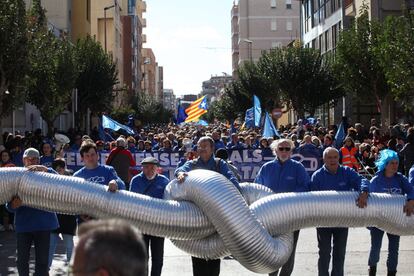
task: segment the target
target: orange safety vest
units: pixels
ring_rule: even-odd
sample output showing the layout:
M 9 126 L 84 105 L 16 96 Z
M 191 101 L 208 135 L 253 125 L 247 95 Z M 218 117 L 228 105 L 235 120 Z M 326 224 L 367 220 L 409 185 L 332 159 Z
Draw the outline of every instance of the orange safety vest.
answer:
M 358 150 L 356 147 L 351 148 L 350 152 L 346 147 L 342 147 L 341 149 L 342 157 L 342 165 L 347 166 L 351 168 L 353 168 L 357 170 L 360 168 L 360 163 L 359 165 L 358 161 L 355 156 L 357 154 Z

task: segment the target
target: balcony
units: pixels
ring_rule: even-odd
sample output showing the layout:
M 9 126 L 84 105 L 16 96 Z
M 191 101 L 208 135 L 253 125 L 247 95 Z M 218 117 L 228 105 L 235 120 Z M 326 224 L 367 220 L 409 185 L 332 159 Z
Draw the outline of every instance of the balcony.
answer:
M 143 14 L 144 13 L 146 12 L 147 4 L 146 6 L 146 1 L 139 1 L 138 6 L 139 4 L 139 8 Z

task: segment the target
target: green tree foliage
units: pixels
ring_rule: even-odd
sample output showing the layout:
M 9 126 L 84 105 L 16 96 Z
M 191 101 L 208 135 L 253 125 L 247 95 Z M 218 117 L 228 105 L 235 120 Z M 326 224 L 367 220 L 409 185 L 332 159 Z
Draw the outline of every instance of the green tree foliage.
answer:
M 170 122 L 173 118 L 173 111 L 165 109 L 162 103 L 155 100 L 155 98 L 149 95 L 142 93 L 137 96 L 134 106 L 133 106 L 136 111 L 136 118 L 140 120 L 143 124 L 158 123 L 166 123 Z
M 76 66 L 74 56 L 73 48 L 69 42 L 56 38 L 52 32 L 48 31 L 42 22 L 31 22 L 29 29 L 33 31 L 30 32 L 29 62 L 30 62 L 28 89 L 26 100 L 37 107 L 48 126 L 48 133 L 51 134 L 53 127 L 53 122 L 66 108 L 71 99 L 71 95 L 74 85 L 76 77 Z M 44 18 L 44 11 L 36 7 L 37 0 L 35 1 L 35 11 L 31 11 L 32 16 L 35 16 L 33 12 L 37 11 L 43 14 L 36 17 L 41 19 Z M 38 26 L 33 28 L 32 24 Z
M 309 48 L 295 47 L 287 48 L 276 48 L 265 54 L 262 59 L 266 61 L 266 67 L 268 77 L 273 79 L 274 85 L 280 94 L 283 104 L 294 109 L 298 114 L 299 118 L 304 118 L 306 113 L 313 117 L 317 108 L 325 104 L 335 105 L 337 99 L 343 96 L 343 91 L 334 75 L 329 59 L 324 59 L 318 50 Z
M 393 96 L 403 104 L 406 109 L 412 109 L 412 98 L 414 94 L 414 13 L 412 12 L 405 11 L 405 14 L 401 16 L 391 16 L 386 19 L 382 28 L 383 32 L 380 38 L 380 47 L 378 47 L 377 55 L 378 55 L 380 63 L 385 71 L 385 75 L 390 86 Z
M 240 82 L 236 81 L 231 83 L 229 87 L 225 89 L 223 95 L 209 106 L 209 112 L 202 116 L 208 121 L 213 122 L 215 118 L 221 121 L 226 120 L 231 121 L 239 117 L 243 117 L 244 119 L 244 114 L 247 109 L 253 106 L 253 97 L 246 93 L 247 92 L 242 91 Z
M 78 40 L 75 49 L 79 73 L 76 82 L 76 86 L 78 90 L 78 115 L 80 119 L 85 117 L 88 107 L 92 113 L 98 114 L 102 112 L 106 112 L 111 109 L 114 96 L 113 88 L 118 82 L 116 66 L 110 55 L 106 54 L 99 43 L 93 38 L 89 36 L 85 38 Z
M 294 109 L 300 117 L 304 117 L 306 113 L 313 115 L 318 107 L 325 104 L 335 105 L 337 99 L 343 96 L 343 90 L 335 76 L 330 62 L 322 57 L 318 50 L 296 47 L 291 48 L 277 48 L 263 54 L 257 63 L 244 63 L 238 71 L 239 79 L 233 83 L 213 106 L 214 118 L 231 120 L 240 117 L 244 118 L 245 111 L 253 106 L 253 95 L 257 95 L 261 102 L 263 110 L 270 110 L 276 107 L 288 106 Z
M 380 23 L 374 20 L 369 20 L 368 10 L 365 5 L 360 12 L 360 16 L 356 18 L 355 24 L 347 30 L 343 31 L 338 42 L 335 60 L 337 72 L 346 90 L 354 94 L 359 100 L 369 102 L 376 102 L 377 106 L 383 111 L 385 111 L 385 100 L 390 97 L 390 88 L 387 82 L 384 68 L 381 64 L 378 54 L 378 50 L 382 47 L 381 43 L 382 27 Z M 381 112 L 382 117 L 381 122 L 385 121 L 386 112 Z
M 25 5 L 23 0 L 2 0 L 0 3 L 0 118 L 9 114 L 14 107 L 24 102 L 25 84 L 25 76 L 28 69 L 27 32 Z

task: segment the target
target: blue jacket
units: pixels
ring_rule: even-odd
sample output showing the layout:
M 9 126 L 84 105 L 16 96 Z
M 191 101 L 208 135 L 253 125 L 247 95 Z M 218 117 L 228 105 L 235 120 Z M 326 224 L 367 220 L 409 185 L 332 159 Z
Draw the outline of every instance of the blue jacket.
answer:
M 29 232 L 40 231 L 49 231 L 57 229 L 59 225 L 56 213 L 52 212 L 49 212 L 25 206 L 20 207 L 15 209 L 11 208 L 10 204 L 8 202 L 5 207 L 11 212 L 15 213 L 14 221 L 15 225 L 15 229 L 17 233 Z M 49 168 L 48 173 L 57 173 L 53 170 Z
M 290 159 L 281 164 L 277 158 L 264 164 L 260 169 L 255 179 L 255 183 L 261 184 L 271 189 L 276 193 L 295 192 L 304 192 L 309 191 L 310 178 L 303 165 L 295 160 Z
M 203 162 L 200 157 L 194 160 L 190 160 L 186 162 L 182 166 L 177 168 L 174 175 L 177 176 L 179 172 L 188 172 L 194 169 L 204 169 L 208 170 L 215 171 L 223 175 L 228 179 L 240 190 L 240 188 L 239 183 L 236 177 L 230 169 L 227 164 L 224 160 L 220 159 L 217 166 L 214 156 L 213 154 L 208 161 L 207 163 Z
M 111 180 L 115 180 L 117 182 L 119 191 L 120 190 L 125 190 L 125 185 L 123 181 L 119 178 L 116 172 L 113 167 L 105 165 L 97 165 L 99 166 L 94 169 L 88 169 L 84 167 L 77 171 L 73 176 L 82 178 L 88 181 L 99 184 L 104 185 L 108 185 Z
M 223 148 L 224 150 L 226 147 L 222 140 L 214 140 L 215 144 L 215 150 Z
M 330 190 L 337 191 L 352 191 L 350 190 L 359 191 L 368 191 L 369 181 L 362 177 L 354 170 L 348 167 L 340 165 L 335 175 L 329 172 L 325 165 L 323 167 L 314 172 L 311 178 L 311 191 L 326 191 Z
M 408 179 L 400 173 L 395 174 L 393 177 L 386 177 L 382 171 L 376 173 L 376 176 L 371 179 L 370 184 L 370 192 L 380 193 L 397 194 L 407 195 L 407 200 L 411 200 L 414 199 L 414 189 L 413 185 L 409 183 Z
M 168 178 L 162 175 L 159 174 L 158 173 L 154 179 L 150 180 L 149 181 L 142 171 L 141 173 L 133 177 L 130 184 L 130 191 L 133 192 L 150 196 L 156 198 L 162 199 L 164 194 L 164 190 L 167 185 L 169 182 Z
M 231 141 L 232 142 L 228 142 L 226 146 L 226 149 L 245 149 L 247 148 L 245 144 L 239 141 L 235 144 Z

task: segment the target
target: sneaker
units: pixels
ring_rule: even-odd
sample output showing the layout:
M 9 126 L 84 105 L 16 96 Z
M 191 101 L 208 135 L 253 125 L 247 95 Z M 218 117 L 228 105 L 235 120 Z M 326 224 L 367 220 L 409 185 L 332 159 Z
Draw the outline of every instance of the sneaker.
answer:
M 2 225 L 0 225 L 0 232 L 4 232 L 5 231 L 5 227 Z

